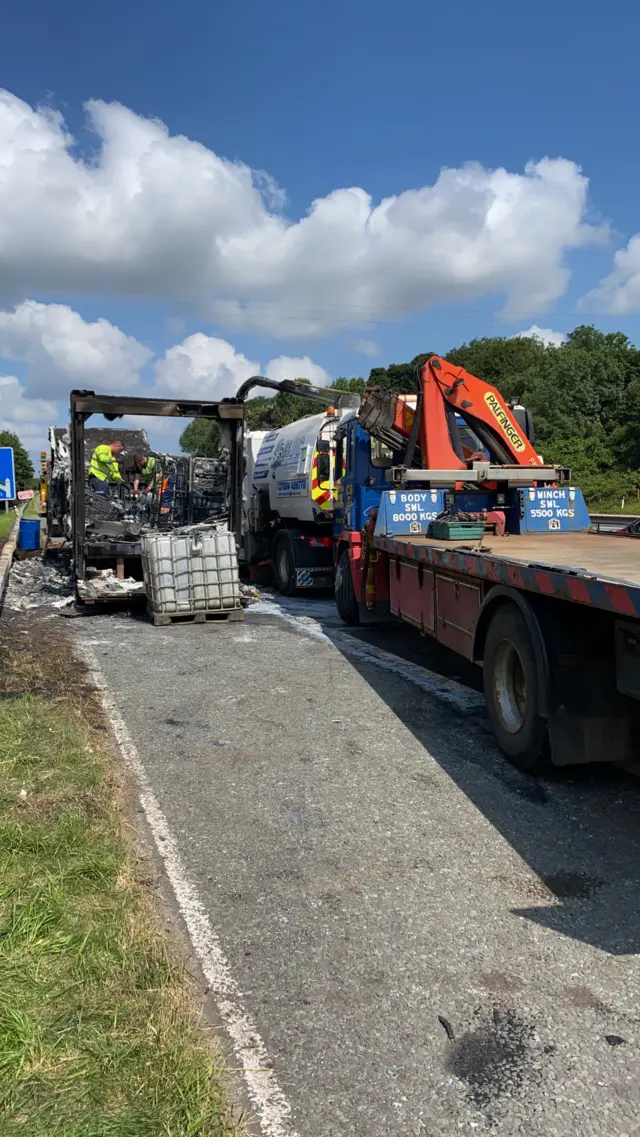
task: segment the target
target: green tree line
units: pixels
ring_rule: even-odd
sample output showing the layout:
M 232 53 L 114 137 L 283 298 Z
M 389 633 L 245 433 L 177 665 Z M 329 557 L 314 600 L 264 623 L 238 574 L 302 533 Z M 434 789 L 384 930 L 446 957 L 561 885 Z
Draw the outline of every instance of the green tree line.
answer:
M 516 396 L 532 411 L 537 434 L 536 447 L 546 460 L 571 467 L 573 481 L 582 487 L 591 510 L 619 511 L 623 497 L 628 507 L 637 509 L 640 484 L 640 353 L 622 332 L 606 334 L 591 326 L 580 326 L 568 335 L 566 342 L 559 346 L 547 346 L 535 338 L 481 337 L 450 351 L 445 358 L 497 387 L 505 397 Z M 307 414 L 318 413 L 318 403 L 281 392 L 273 398 L 258 396 L 247 403 L 247 429 L 275 429 Z M 408 362 L 373 368 L 367 380 L 362 377 L 336 379 L 334 388 L 360 393 L 366 382 L 399 392 L 415 392 L 415 369 L 432 353 L 422 353 Z M 180 438 L 184 451 L 204 454 L 217 452 L 217 438 L 207 422 L 192 423 Z
M 28 453 L 22 445 L 17 434 L 6 430 L 0 430 L 0 447 L 11 447 L 14 452 L 14 465 L 16 484 L 18 491 L 31 488 L 34 475 L 34 468 Z

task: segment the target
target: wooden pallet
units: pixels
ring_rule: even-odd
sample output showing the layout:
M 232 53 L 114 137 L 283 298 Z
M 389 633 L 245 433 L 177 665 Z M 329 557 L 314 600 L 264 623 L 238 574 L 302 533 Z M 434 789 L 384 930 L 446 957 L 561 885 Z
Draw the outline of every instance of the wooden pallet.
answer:
M 155 626 L 168 626 L 174 624 L 202 624 L 206 623 L 221 624 L 229 622 L 240 621 L 244 620 L 244 612 L 243 608 L 209 611 L 200 610 L 192 612 L 168 613 L 160 613 L 148 609 L 149 616 Z

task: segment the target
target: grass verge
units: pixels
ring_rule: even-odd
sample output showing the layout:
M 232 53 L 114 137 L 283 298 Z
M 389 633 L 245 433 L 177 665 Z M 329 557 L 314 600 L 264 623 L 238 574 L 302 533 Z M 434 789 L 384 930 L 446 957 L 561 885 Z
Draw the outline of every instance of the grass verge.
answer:
M 3 508 L 0 512 L 0 547 L 9 535 L 14 523 L 16 516 L 14 509 L 9 509 L 6 513 Z
M 83 701 L 93 707 L 89 715 L 66 697 L 50 697 L 40 662 L 23 649 L 4 673 L 9 696 L 0 701 L 0 1132 L 10 1137 L 152 1137 L 185 1135 L 222 1137 L 238 1131 L 225 1105 L 223 1059 L 198 1014 L 195 985 L 161 933 L 155 901 L 143 886 L 126 817 L 124 788 L 93 696 L 85 689 Z M 43 694 L 19 694 L 27 687 Z
M 39 510 L 40 500 L 38 491 L 36 491 L 33 498 L 28 501 L 23 516 L 28 519 L 36 519 L 41 516 Z

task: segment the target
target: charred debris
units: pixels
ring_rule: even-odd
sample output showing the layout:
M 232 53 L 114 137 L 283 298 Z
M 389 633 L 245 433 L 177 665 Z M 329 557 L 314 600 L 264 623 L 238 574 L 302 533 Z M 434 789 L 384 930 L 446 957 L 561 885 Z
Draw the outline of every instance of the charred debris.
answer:
M 91 392 L 72 392 L 70 426 L 50 428 L 47 473 L 47 549 L 71 550 L 77 598 L 91 602 L 99 592 L 139 594 L 142 579 L 141 538 L 145 533 L 183 531 L 197 525 L 226 526 L 236 532 L 241 514 L 242 483 L 243 407 L 234 400 L 221 403 L 183 402 L 95 395 Z M 148 416 L 215 419 L 220 424 L 221 448 L 218 458 L 202 458 L 164 453 L 151 448 L 146 430 L 118 426 L 115 420 L 137 414 Z M 89 467 L 95 446 L 121 440 L 125 449 L 118 461 L 122 482 L 109 484 L 109 496 L 93 493 L 89 486 Z M 153 457 L 155 463 L 151 479 L 138 471 L 137 456 Z M 112 426 L 90 427 L 86 421 L 95 413 L 114 421 Z M 139 493 L 134 492 L 135 477 L 140 477 Z
M 227 521 L 229 465 L 227 454 L 214 459 L 168 454 L 152 450 L 145 430 L 89 428 L 84 431 L 85 509 L 85 528 L 87 536 L 99 537 L 108 542 L 136 541 L 144 531 L 167 530 L 209 522 Z M 65 427 L 51 427 L 49 433 L 50 450 L 48 468 L 48 534 L 53 544 L 72 540 L 71 458 L 69 429 Z M 89 464 L 95 447 L 121 439 L 126 450 L 119 463 L 123 483 L 111 485 L 109 498 L 91 492 L 87 485 Z M 133 488 L 137 472 L 135 455 L 155 458 L 154 478 L 150 491 L 134 497 Z

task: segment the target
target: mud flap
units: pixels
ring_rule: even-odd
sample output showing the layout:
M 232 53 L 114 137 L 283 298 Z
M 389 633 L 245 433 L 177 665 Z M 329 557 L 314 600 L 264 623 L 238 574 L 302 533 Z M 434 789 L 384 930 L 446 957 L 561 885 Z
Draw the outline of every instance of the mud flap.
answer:
M 599 716 L 589 717 L 561 709 L 553 712 L 549 719 L 549 734 L 552 759 L 554 766 L 568 766 L 595 762 L 628 763 L 635 757 L 634 740 L 638 738 L 638 716 Z
M 397 624 L 399 619 L 391 614 L 388 600 L 382 601 L 375 601 L 373 610 L 368 609 L 363 601 L 358 601 L 359 615 L 359 621 L 361 625 L 385 623 Z

